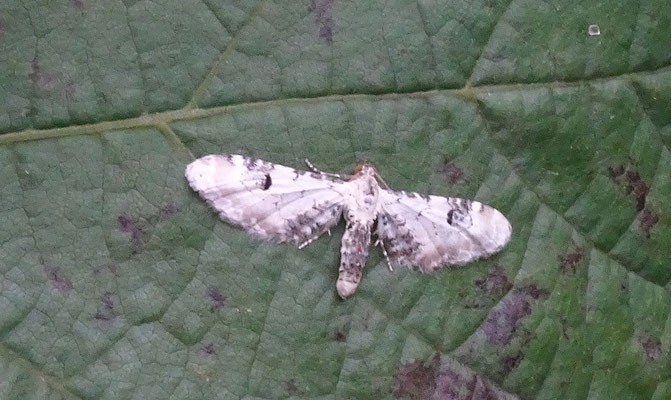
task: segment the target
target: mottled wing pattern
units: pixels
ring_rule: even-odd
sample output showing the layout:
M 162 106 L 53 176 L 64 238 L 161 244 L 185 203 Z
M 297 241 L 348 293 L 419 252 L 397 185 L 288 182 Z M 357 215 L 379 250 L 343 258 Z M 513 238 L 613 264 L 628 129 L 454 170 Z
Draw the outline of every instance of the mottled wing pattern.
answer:
M 288 242 L 298 245 L 303 244 L 318 237 L 339 221 L 342 213 L 344 198 L 343 194 L 347 187 L 342 180 L 326 175 L 302 171 L 252 158 L 239 155 L 209 155 L 194 161 L 188 165 L 185 174 L 190 186 L 202 196 L 219 214 L 222 219 L 228 222 L 242 226 L 246 231 L 258 238 L 278 242 Z
M 430 272 L 448 265 L 461 265 L 481 257 L 493 254 L 502 249 L 511 237 L 511 226 L 507 219 L 496 209 L 475 201 L 386 190 L 380 190 L 380 208 L 378 216 L 377 233 L 392 264 L 398 264 L 419 269 L 424 272 Z

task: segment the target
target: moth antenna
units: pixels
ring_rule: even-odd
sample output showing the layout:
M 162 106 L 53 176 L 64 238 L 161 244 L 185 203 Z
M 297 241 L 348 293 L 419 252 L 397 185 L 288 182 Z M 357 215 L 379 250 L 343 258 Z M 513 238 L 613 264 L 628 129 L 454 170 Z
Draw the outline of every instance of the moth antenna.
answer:
M 376 178 L 382 183 L 386 190 L 391 190 L 389 186 L 384 180 L 380 174 L 378 173 L 376 169 L 374 169 L 374 173 Z
M 316 167 L 306 158 L 305 160 L 304 160 L 308 167 L 314 172 L 319 174 L 328 176 L 335 177 L 342 180 L 347 180 L 351 179 L 351 176 L 349 175 L 330 173 L 321 170 Z

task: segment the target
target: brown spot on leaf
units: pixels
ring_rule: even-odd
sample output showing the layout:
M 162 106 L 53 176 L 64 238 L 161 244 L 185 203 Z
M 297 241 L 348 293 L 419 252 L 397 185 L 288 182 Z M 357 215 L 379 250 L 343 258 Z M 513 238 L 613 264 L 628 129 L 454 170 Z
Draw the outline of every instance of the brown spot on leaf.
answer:
M 639 173 L 635 171 L 627 171 L 626 175 L 628 183 L 627 188 L 627 192 L 631 194 L 635 198 L 637 203 L 636 210 L 639 211 L 644 210 L 646 198 L 649 191 L 649 187 L 641 178 Z
M 55 289 L 62 294 L 66 294 L 68 292 L 73 289 L 73 285 L 59 266 L 46 266 L 47 277 L 48 281 L 51 287 Z
M 93 269 L 93 274 L 98 274 L 104 272 L 108 272 L 114 275 L 116 275 L 118 268 L 118 266 L 112 261 L 110 261 L 97 266 Z
M 207 292 L 208 298 L 209 296 L 211 303 L 212 301 L 211 310 L 213 312 L 219 310 L 225 306 L 226 302 L 226 296 L 222 294 L 220 290 L 216 287 L 210 287 Z
M 345 342 L 347 338 L 346 334 L 339 330 L 335 333 L 334 338 L 337 342 Z
M 76 93 L 78 89 L 78 85 L 74 82 L 70 81 L 65 85 L 64 90 L 65 95 L 68 100 L 73 100 Z
M 94 317 L 95 319 L 105 321 L 110 321 L 116 317 L 114 306 L 113 293 L 106 291 L 100 298 L 100 303 L 98 306 L 97 311 Z
M 139 218 L 125 215 L 122 215 L 117 218 L 117 226 L 119 230 L 129 235 L 132 242 L 136 245 L 142 245 L 146 237 L 146 229 L 144 225 Z
M 487 277 L 483 279 L 475 281 L 476 286 L 480 289 L 488 294 L 497 294 L 502 295 L 511 289 L 512 285 L 509 281 L 505 272 L 501 266 L 496 265 L 494 270 L 490 271 Z
M 584 257 L 584 248 L 580 247 L 576 247 L 573 252 L 559 257 L 559 262 L 560 262 L 559 266 L 563 273 L 567 273 L 570 269 L 572 273 L 576 273 L 576 267 Z
M 517 367 L 523 358 L 522 352 L 518 352 L 517 354 L 513 356 L 505 357 L 502 361 L 502 363 L 504 374 L 507 374 Z
M 451 162 L 444 161 L 440 167 L 435 171 L 438 173 L 443 175 L 446 179 L 449 184 L 453 185 L 464 179 L 464 171 L 455 164 Z
M 208 355 L 214 355 L 216 354 L 216 350 L 214 345 L 215 344 L 211 342 L 205 345 L 204 345 L 200 348 L 200 352 L 203 354 Z
M 285 389 L 286 391 L 289 396 L 296 396 L 301 394 L 301 392 L 297 386 L 295 380 L 291 379 L 285 382 Z
M 624 165 L 621 164 L 617 166 L 609 166 L 608 169 L 608 174 L 611 179 L 614 180 L 623 174 L 624 174 L 625 170 Z
M 540 289 L 533 285 L 525 287 L 513 290 L 510 294 L 503 299 L 500 306 L 493 311 L 486 320 L 483 325 L 483 330 L 488 340 L 492 343 L 502 345 L 507 345 L 512 339 L 523 319 L 532 312 L 530 301 L 539 299 L 548 295 L 546 290 Z
M 476 397 L 475 389 L 477 381 L 477 377 L 474 376 L 470 378 L 450 368 L 444 369 L 446 370 L 441 371 L 437 378 L 437 385 L 433 398 L 444 399 L 463 399 L 463 400 L 475 398 L 484 399 L 484 397 Z
M 642 213 L 639 223 L 639 227 L 646 237 L 646 238 L 650 238 L 650 231 L 656 224 L 659 220 L 659 215 L 654 212 L 649 208 L 645 208 Z
M 72 0 L 73 7 L 79 11 L 83 11 L 85 7 L 84 4 L 85 3 L 81 0 Z
M 168 219 L 175 215 L 178 210 L 176 204 L 173 202 L 169 202 L 164 204 L 160 207 L 158 216 L 159 220 L 163 220 Z
M 413 399 L 470 400 L 474 399 L 483 400 L 495 400 L 500 398 L 498 391 L 476 375 L 453 367 L 449 363 L 441 365 L 440 355 L 436 355 L 428 362 L 415 361 L 402 364 L 396 375 L 396 386 L 393 394 L 396 398 Z
M 660 339 L 654 337 L 646 336 L 640 336 L 638 339 L 639 343 L 645 352 L 646 356 L 649 361 L 658 361 L 662 354 L 661 343 Z
M 649 187 L 642 179 L 638 171 L 636 171 L 632 165 L 626 166 L 622 165 L 608 167 L 608 175 L 610 179 L 621 187 L 625 193 L 633 197 L 636 202 L 636 210 L 640 212 L 644 209 L 646 202 L 646 198 L 649 191 Z
M 43 89 L 49 90 L 53 89 L 56 85 L 62 81 L 61 75 L 55 72 L 44 70 L 39 64 L 35 58 L 31 63 L 31 72 L 29 76 L 33 83 Z
M 312 0 L 308 10 L 315 15 L 315 19 L 319 29 L 319 37 L 330 45 L 333 43 L 334 27 L 335 29 L 334 11 L 333 11 L 335 0 Z
M 117 228 L 122 232 L 126 233 L 130 238 L 132 243 L 137 247 L 142 246 L 146 241 L 149 235 L 151 226 L 160 221 L 163 221 L 172 217 L 178 210 L 176 204 L 173 202 L 169 202 L 164 204 L 159 208 L 158 212 L 146 215 L 142 215 L 141 217 L 126 215 L 120 215 L 117 219 Z
M 436 355 L 427 363 L 419 361 L 408 362 L 401 365 L 395 376 L 396 382 L 396 386 L 393 395 L 398 398 L 421 399 L 426 399 L 430 398 L 436 390 L 436 381 L 440 366 L 440 356 Z

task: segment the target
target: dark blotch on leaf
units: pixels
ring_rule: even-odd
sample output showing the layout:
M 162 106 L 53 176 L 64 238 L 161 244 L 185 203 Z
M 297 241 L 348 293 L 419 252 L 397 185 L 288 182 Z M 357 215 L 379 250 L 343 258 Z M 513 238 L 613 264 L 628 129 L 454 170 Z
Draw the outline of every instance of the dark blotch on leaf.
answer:
M 512 339 L 523 319 L 532 312 L 530 300 L 537 300 L 548 295 L 547 291 L 531 285 L 526 287 L 513 290 L 510 294 L 503 299 L 500 306 L 493 311 L 486 320 L 483 325 L 483 330 L 488 340 L 492 343 L 502 345 L 508 344 Z
M 65 95 L 68 100 L 73 100 L 76 93 L 78 89 L 78 85 L 74 82 L 70 81 L 65 85 L 64 90 Z
M 169 218 L 175 215 L 178 210 L 176 204 L 173 202 L 169 202 L 163 205 L 162 205 L 160 209 L 159 210 L 159 220 L 164 220 Z
M 637 339 L 645 352 L 646 356 L 649 361 L 656 361 L 660 358 L 662 354 L 661 343 L 660 339 L 654 337 L 646 336 L 641 336 Z
M 611 179 L 613 180 L 625 173 L 625 169 L 623 165 L 618 165 L 620 166 L 612 166 L 608 167 L 608 174 Z
M 211 311 L 219 310 L 225 306 L 226 302 L 226 296 L 224 296 L 218 288 L 214 287 L 209 287 L 207 294 L 211 301 L 212 302 Z
M 347 338 L 346 334 L 339 330 L 335 333 L 334 338 L 337 342 L 345 342 Z
M 560 264 L 559 265 L 563 273 L 567 273 L 570 269 L 572 273 L 576 273 L 576 267 L 584 257 L 584 249 L 581 247 L 576 247 L 573 252 L 563 256 L 560 256 L 559 259 Z
M 96 266 L 93 271 L 95 275 L 104 272 L 109 271 L 110 274 L 116 275 L 118 268 L 118 266 L 112 261 Z
M 628 181 L 627 192 L 632 194 L 636 200 L 637 203 L 636 210 L 639 211 L 644 210 L 646 198 L 649 191 L 649 187 L 641 178 L 638 172 L 632 171 L 627 171 L 626 176 Z
M 650 231 L 656 224 L 659 220 L 659 216 L 654 212 L 648 208 L 645 208 L 641 216 L 639 224 L 641 231 L 645 234 L 646 238 L 650 238 Z
M 62 294 L 69 292 L 73 287 L 71 282 L 65 275 L 60 267 L 56 266 L 49 266 L 46 268 L 47 274 L 47 278 L 51 286 Z
M 146 235 L 146 231 L 144 225 L 138 218 L 122 215 L 117 218 L 117 225 L 119 230 L 129 235 L 133 244 L 138 245 L 142 244 L 144 242 Z
M 100 298 L 100 303 L 97 309 L 97 311 L 94 317 L 98 320 L 107 321 L 114 319 L 116 315 L 114 308 L 113 293 L 109 292 L 105 292 Z
M 523 357 L 522 353 L 517 353 L 516 355 L 507 357 L 502 360 L 502 364 L 504 372 L 504 374 L 507 374 L 517 367 L 523 358 Z
M 396 387 L 393 393 L 395 397 L 406 399 L 463 399 L 494 400 L 500 398 L 499 393 L 486 382 L 470 372 L 452 367 L 449 363 L 441 365 L 440 355 L 436 355 L 429 361 L 425 363 L 417 361 L 402 364 L 396 375 Z
M 463 170 L 453 163 L 445 161 L 436 171 L 438 173 L 444 176 L 449 184 L 453 185 L 457 183 L 463 179 L 464 175 Z
M 54 88 L 56 84 L 61 83 L 61 76 L 57 73 L 52 72 L 43 70 L 35 58 L 31 63 L 31 72 L 29 75 L 29 77 L 34 84 L 38 85 L 41 89 L 45 89 L 49 90 Z
M 214 355 L 216 354 L 216 350 L 214 345 L 215 344 L 210 342 L 210 343 L 207 344 L 202 346 L 200 349 L 201 353 L 208 355 Z
M 642 179 L 638 171 L 637 171 L 631 166 L 618 165 L 614 167 L 615 166 L 608 167 L 608 175 L 612 181 L 622 187 L 625 193 L 632 196 L 636 202 L 636 210 L 640 212 L 644 209 L 646 203 L 646 199 L 649 191 L 649 187 Z
M 440 366 L 440 355 L 435 355 L 432 360 L 427 363 L 416 361 L 402 364 L 396 374 L 396 386 L 393 395 L 398 398 L 421 399 L 430 399 L 436 390 L 436 381 Z
M 84 9 L 84 5 L 83 1 L 79 0 L 72 0 L 72 5 L 73 3 L 74 8 L 80 11 L 83 11 Z
M 325 41 L 329 45 L 333 43 L 333 39 L 335 24 L 333 8 L 335 0 L 312 0 L 308 10 L 315 15 L 316 22 L 319 28 L 319 37 Z
M 301 394 L 300 390 L 298 388 L 294 379 L 291 379 L 285 382 L 285 389 L 288 395 L 291 396 L 295 396 Z
M 485 279 L 477 280 L 475 282 L 476 286 L 483 291 L 489 294 L 503 294 L 511 289 L 512 285 L 509 281 L 502 267 L 498 265 L 496 265 L 494 270 L 491 271 Z

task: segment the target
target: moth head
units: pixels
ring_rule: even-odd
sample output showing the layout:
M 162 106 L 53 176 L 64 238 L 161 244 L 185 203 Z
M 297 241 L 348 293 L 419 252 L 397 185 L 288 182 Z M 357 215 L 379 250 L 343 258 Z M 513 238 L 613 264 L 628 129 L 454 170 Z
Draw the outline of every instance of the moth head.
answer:
M 375 177 L 387 190 L 389 187 L 381 176 L 373 166 L 369 162 L 365 161 L 364 162 L 356 166 L 354 170 L 354 178 L 366 175 L 366 176 L 370 176 Z
M 354 176 L 370 175 L 374 175 L 376 174 L 376 170 L 375 169 L 371 164 L 366 161 L 364 161 L 364 162 L 358 165 L 354 168 Z

